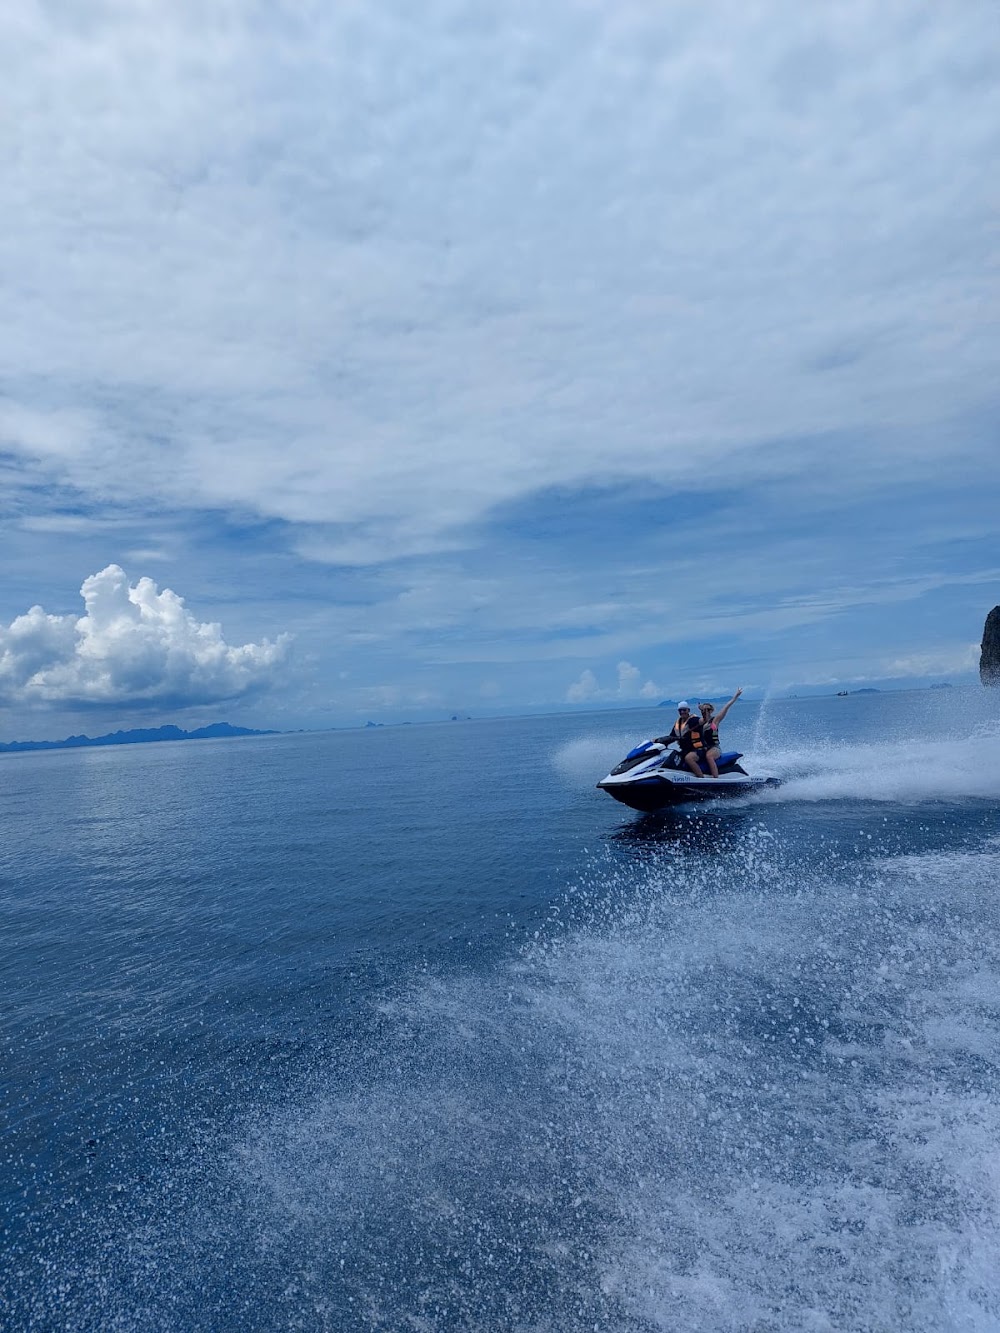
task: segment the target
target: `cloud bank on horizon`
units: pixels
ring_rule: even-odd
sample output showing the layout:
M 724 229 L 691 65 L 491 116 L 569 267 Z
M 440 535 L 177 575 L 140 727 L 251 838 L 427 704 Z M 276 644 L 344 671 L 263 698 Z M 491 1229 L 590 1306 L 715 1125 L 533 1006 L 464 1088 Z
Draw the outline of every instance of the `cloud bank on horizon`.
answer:
M 122 568 L 112 565 L 86 579 L 80 591 L 87 609 L 82 617 L 48 614 L 38 605 L 0 629 L 0 702 L 17 705 L 78 706 L 106 705 L 191 707 L 237 699 L 275 683 L 288 656 L 288 638 L 233 646 L 225 642 L 219 624 L 198 622 L 175 593 L 144 577 L 131 586 Z
M 1000 123 L 999 38 L 992 5 L 735 3 L 663 7 L 515 1 L 495 11 L 464 0 L 341 6 L 165 3 L 42 6 L 15 0 L 0 13 L 0 106 L 15 131 L 0 159 L 9 207 L 0 245 L 6 319 L 0 327 L 0 466 L 14 521 L 2 538 L 9 577 L 3 619 L 108 562 L 151 564 L 255 633 L 291 630 L 313 664 L 312 685 L 288 707 L 305 721 L 319 708 L 398 707 L 638 697 L 647 683 L 695 671 L 704 679 L 848 679 L 892 663 L 963 662 L 996 569 L 998 291 L 995 160 Z M 597 686 L 632 661 L 642 681 Z
M 594 672 L 588 668 L 584 669 L 579 678 L 568 687 L 566 694 L 566 702 L 576 704 L 603 701 L 619 702 L 630 701 L 658 701 L 663 692 L 653 680 L 642 681 L 642 674 L 638 668 L 626 661 L 617 663 L 617 686 L 612 689 L 602 688 Z

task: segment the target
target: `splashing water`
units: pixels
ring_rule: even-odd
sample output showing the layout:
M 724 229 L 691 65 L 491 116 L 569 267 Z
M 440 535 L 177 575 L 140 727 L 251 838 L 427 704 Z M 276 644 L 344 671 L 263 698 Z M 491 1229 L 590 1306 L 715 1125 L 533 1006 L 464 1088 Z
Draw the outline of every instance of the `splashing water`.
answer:
M 197 1307 L 236 1264 L 243 1306 L 266 1326 L 350 1330 L 616 1330 L 622 1333 L 745 1328 L 989 1328 L 1000 1315 L 992 1274 L 1000 1263 L 998 1037 L 978 1020 L 985 1007 L 1000 1006 L 1000 945 L 988 944 L 988 967 L 968 965 L 988 917 L 994 941 L 996 844 L 967 853 L 956 882 L 955 862 L 931 855 L 821 867 L 798 875 L 781 843 L 756 826 L 737 847 L 674 872 L 597 859 L 576 889 L 588 922 L 549 933 L 488 976 L 432 979 L 383 1003 L 384 1036 L 368 1057 L 328 1069 L 308 1099 L 253 1117 L 214 1161 L 211 1191 L 187 1209 L 182 1247 L 148 1230 L 132 1289 L 171 1271 L 172 1317 Z M 163 1312 L 143 1302 L 135 1327 L 171 1327 Z
M 239 1149 L 240 1168 L 263 1222 L 262 1243 L 309 1254 L 309 1269 L 344 1281 L 367 1314 L 357 1327 L 703 1329 L 742 1327 L 945 1327 L 958 1311 L 981 1328 L 1000 1308 L 982 1279 L 1000 1263 L 1000 1225 L 994 1145 L 1000 1132 L 1000 1109 L 990 1097 L 1000 1044 L 976 1022 L 981 1005 L 1000 1003 L 1000 953 L 992 951 L 993 974 L 967 972 L 969 933 L 980 925 L 981 891 L 995 871 L 995 847 L 968 857 L 958 892 L 932 856 L 896 866 L 867 862 L 848 875 L 789 884 L 782 850 L 758 833 L 734 856 L 690 872 L 681 893 L 652 872 L 637 900 L 635 883 L 619 884 L 619 905 L 603 898 L 602 921 L 533 947 L 492 978 L 430 985 L 399 1003 L 397 1037 L 363 1090 L 339 1091 L 256 1127 Z M 939 1088 L 931 1104 L 921 1093 L 928 1079 Z M 412 1247 L 400 1262 L 398 1230 Z
M 785 718 L 781 728 L 776 724 L 774 711 L 765 717 L 766 700 L 755 720 L 745 763 L 754 776 L 780 778 L 780 787 L 766 788 L 739 802 L 769 804 L 846 800 L 910 803 L 932 800 L 1000 800 L 1000 720 L 984 719 L 978 724 L 978 743 L 973 747 L 966 738 L 924 732 L 918 737 L 881 738 L 857 742 L 819 738 L 806 745 L 790 743 L 784 737 L 793 729 Z M 576 785 L 590 785 L 644 737 L 619 732 L 579 737 L 562 745 L 553 753 L 552 762 L 560 776 Z M 741 744 L 734 726 L 733 745 Z
M 768 750 L 761 759 L 768 772 L 782 775 L 782 786 L 764 790 L 755 798 L 765 802 L 848 800 L 907 803 L 935 800 L 1000 799 L 1000 746 L 984 744 L 973 753 L 965 740 L 930 741 L 925 738 L 872 745 L 826 743 L 806 749 L 785 748 Z
M 763 750 L 768 732 L 767 727 L 769 706 L 776 690 L 772 685 L 767 688 L 759 705 L 752 735 L 751 747 L 754 753 L 759 753 Z

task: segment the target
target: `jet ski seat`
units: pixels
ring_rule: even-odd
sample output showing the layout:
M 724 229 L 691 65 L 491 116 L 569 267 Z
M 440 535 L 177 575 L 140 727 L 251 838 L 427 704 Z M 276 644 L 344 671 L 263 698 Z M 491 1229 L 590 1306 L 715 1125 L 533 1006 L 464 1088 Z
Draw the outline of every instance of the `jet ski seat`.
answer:
M 736 761 L 742 757 L 742 752 L 722 752 L 716 761 L 717 767 L 721 768 L 722 766 Z M 707 761 L 703 758 L 699 758 L 699 765 L 704 773 L 708 773 Z

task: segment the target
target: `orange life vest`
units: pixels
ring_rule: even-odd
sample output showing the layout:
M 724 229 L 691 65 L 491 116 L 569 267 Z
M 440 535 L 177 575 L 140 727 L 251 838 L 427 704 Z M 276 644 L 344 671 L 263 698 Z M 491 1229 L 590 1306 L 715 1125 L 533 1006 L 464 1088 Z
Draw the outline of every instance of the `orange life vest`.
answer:
M 704 751 L 705 747 L 702 737 L 702 722 L 692 718 L 688 723 L 686 732 L 683 736 L 679 736 L 679 743 L 683 752 L 693 751 L 698 752 Z

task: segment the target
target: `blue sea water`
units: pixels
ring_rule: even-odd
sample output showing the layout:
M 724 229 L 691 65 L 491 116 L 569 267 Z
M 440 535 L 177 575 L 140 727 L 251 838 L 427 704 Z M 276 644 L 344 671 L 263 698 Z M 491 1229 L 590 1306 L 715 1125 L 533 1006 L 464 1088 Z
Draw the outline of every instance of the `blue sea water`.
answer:
M 754 797 L 652 818 L 631 814 L 593 786 L 631 744 L 665 728 L 666 709 L 4 756 L 0 761 L 0 971 L 2 1323 L 8 1329 L 445 1331 L 995 1330 L 1000 1327 L 1000 699 L 977 689 L 738 705 L 723 735 L 785 784 Z

